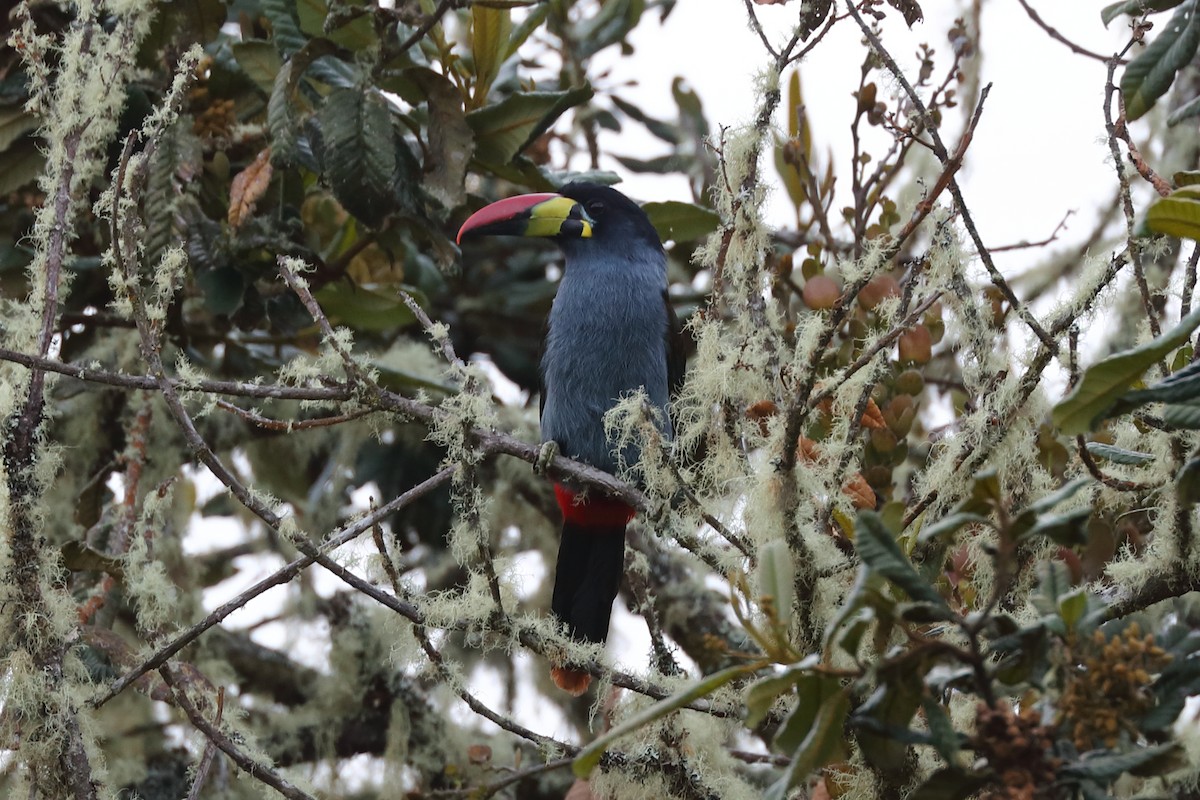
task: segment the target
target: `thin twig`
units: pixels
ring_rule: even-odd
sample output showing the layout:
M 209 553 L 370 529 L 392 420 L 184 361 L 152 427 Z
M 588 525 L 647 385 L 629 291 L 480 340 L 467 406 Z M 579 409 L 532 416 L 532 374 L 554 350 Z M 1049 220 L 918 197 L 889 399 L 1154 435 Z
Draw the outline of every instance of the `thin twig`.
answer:
M 232 739 L 205 718 L 192 702 L 186 692 L 179 684 L 169 666 L 165 664 L 159 668 L 159 673 L 170 688 L 176 704 L 185 714 L 194 727 L 206 736 L 208 740 L 233 760 L 240 768 L 251 776 L 273 788 L 291 800 L 316 800 L 312 796 L 295 786 L 271 767 L 255 760 L 243 752 L 234 743 Z
M 251 600 L 272 588 L 287 583 L 316 560 L 311 554 L 304 554 L 215 609 L 204 618 L 161 645 L 137 666 L 119 678 L 108 689 L 89 704 L 92 708 L 98 708 L 117 695 L 143 675 L 162 666 L 173 656 L 200 637 L 203 633 L 246 605 Z M 357 537 L 389 516 L 449 481 L 455 469 L 450 465 L 371 513 L 345 525 L 341 531 L 328 537 L 320 546 L 320 552 L 329 553 Z M 411 614 L 420 620 L 419 612 L 413 606 Z
M 1073 52 L 1105 63 L 1109 61 L 1110 57 L 1089 50 L 1073 42 L 1043 20 L 1041 16 L 1032 8 L 1026 0 L 1018 0 L 1032 21 L 1041 28 L 1053 39 L 1065 45 Z
M 200 794 L 207 780 L 208 774 L 215 760 L 216 754 L 219 748 L 211 738 L 206 745 L 201 759 L 196 769 L 191 788 L 188 793 L 187 800 L 199 800 Z M 223 718 L 225 691 L 224 686 L 218 689 L 216 704 L 217 705 L 214 726 L 219 729 Z

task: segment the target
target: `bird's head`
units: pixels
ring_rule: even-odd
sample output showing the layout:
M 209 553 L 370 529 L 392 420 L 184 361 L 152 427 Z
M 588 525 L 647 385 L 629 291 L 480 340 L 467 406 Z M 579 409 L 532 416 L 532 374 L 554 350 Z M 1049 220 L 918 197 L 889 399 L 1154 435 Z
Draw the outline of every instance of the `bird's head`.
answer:
M 543 193 L 522 195 L 501 200 L 484 207 L 469 217 L 458 232 L 458 242 L 471 237 L 493 235 L 510 235 L 552 238 L 568 253 L 586 251 L 594 248 L 611 253 L 627 248 L 650 246 L 661 252 L 661 243 L 657 233 L 644 211 L 634 202 L 613 188 L 584 182 L 573 182 L 563 186 L 558 193 Z

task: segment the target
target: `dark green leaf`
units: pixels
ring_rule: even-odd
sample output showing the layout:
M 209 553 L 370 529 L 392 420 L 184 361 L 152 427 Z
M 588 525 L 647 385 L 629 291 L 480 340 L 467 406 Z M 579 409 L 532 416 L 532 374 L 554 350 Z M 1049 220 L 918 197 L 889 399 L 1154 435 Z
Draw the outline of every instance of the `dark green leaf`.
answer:
M 937 522 L 922 528 L 917 541 L 923 543 L 933 540 L 945 538 L 949 539 L 962 528 L 968 525 L 979 524 L 985 525 L 991 523 L 988 518 L 979 514 L 961 512 L 948 515 Z
M 775 736 L 773 744 L 776 749 L 786 754 L 792 752 L 801 745 L 810 734 L 818 719 L 822 707 L 833 698 L 844 696 L 840 681 L 834 677 L 814 672 L 804 672 L 795 676 L 794 680 L 797 696 L 797 704 L 787 717 Z
M 851 717 L 851 723 L 857 730 L 857 736 L 864 758 L 875 768 L 888 772 L 895 771 L 903 766 L 907 758 L 909 742 L 904 734 L 922 700 L 923 686 L 919 675 L 908 673 L 879 686 Z
M 1138 748 L 1129 752 L 1117 753 L 1108 752 L 1065 765 L 1060 770 L 1060 775 L 1102 782 L 1111 781 L 1126 773 L 1150 766 L 1162 758 L 1174 756 L 1180 745 L 1174 741 L 1160 745 Z
M 990 782 L 991 777 L 986 774 L 971 772 L 955 767 L 948 767 L 937 771 L 909 796 L 909 800 L 965 800 L 973 795 Z
M 1117 464 L 1126 465 L 1140 465 L 1153 462 L 1156 458 L 1149 454 L 1116 447 L 1105 443 L 1091 441 L 1086 443 L 1086 448 L 1094 457 Z
M 806 736 L 792 755 L 792 762 L 782 777 L 767 790 L 766 798 L 785 798 L 790 790 L 804 781 L 816 770 L 843 757 L 845 746 L 843 729 L 850 710 L 850 700 L 845 692 L 840 690 L 834 695 L 828 696 L 821 704 Z
M 622 41 L 637 24 L 645 8 L 645 0 L 609 0 L 600 6 L 599 11 L 583 19 L 578 25 L 573 38 L 577 45 L 577 57 L 587 58 L 605 48 Z
M 27 133 L 36 129 L 39 125 L 38 117 L 19 107 L 0 108 L 0 152 L 6 150 L 15 142 L 21 139 Z
M 415 318 L 393 287 L 355 286 L 345 281 L 329 283 L 314 295 L 332 322 L 345 325 L 353 329 L 371 331 L 387 331 L 413 322 Z
M 918 3 L 913 0 L 888 0 L 888 4 L 900 11 L 903 16 L 908 27 L 911 28 L 915 23 L 923 18 L 923 13 Z
M 1188 403 L 1179 403 L 1166 405 L 1162 410 L 1161 417 L 1164 423 L 1169 427 L 1177 429 L 1200 430 L 1200 402 L 1192 402 Z
M 643 208 L 662 240 L 673 240 L 677 242 L 686 242 L 701 238 L 716 230 L 720 223 L 719 215 L 709 209 L 693 204 L 675 201 L 645 203 Z
M 1167 10 L 1179 5 L 1186 0 L 1123 0 L 1106 6 L 1101 12 L 1103 24 L 1107 27 L 1115 17 L 1122 15 L 1139 16 L 1148 12 Z
M 196 282 L 204 294 L 206 308 L 214 314 L 229 315 L 233 313 L 241 306 L 246 287 L 246 283 L 240 271 L 231 267 L 221 267 L 219 268 L 196 273 Z
M 819 27 L 823 24 L 832 7 L 832 0 L 814 0 L 801 6 L 799 32 L 802 40 L 807 41 L 808 37 Z
M 473 111 L 467 115 L 467 121 L 476 134 L 476 158 L 485 163 L 504 166 L 549 128 L 566 111 L 591 99 L 594 93 L 590 85 L 564 92 L 536 92 L 516 93 L 495 104 Z
M 1182 319 L 1174 329 L 1143 345 L 1105 358 L 1088 368 L 1074 390 L 1054 407 L 1052 416 L 1054 424 L 1065 434 L 1070 435 L 1085 433 L 1107 414 L 1117 400 L 1151 365 L 1188 340 L 1190 334 L 1200 323 L 1200 307 Z
M 123 560 L 108 555 L 93 548 L 82 542 L 76 541 L 70 541 L 62 546 L 61 551 L 64 566 L 71 571 L 94 571 L 107 573 L 119 581 L 123 581 Z
M 1169 115 L 1167 121 L 1168 126 L 1172 127 L 1185 120 L 1193 118 L 1200 115 L 1200 95 L 1183 104 L 1172 111 Z
M 856 548 L 863 563 L 870 569 L 882 575 L 905 591 L 912 599 L 926 602 L 936 606 L 945 606 L 945 601 L 930 584 L 922 578 L 902 551 L 892 535 L 875 512 L 865 511 L 858 514 L 856 527 Z
M 1048 514 L 1040 516 L 1036 524 L 1021 533 L 1019 538 L 1023 540 L 1028 539 L 1047 538 L 1060 545 L 1069 546 L 1086 544 L 1086 525 L 1092 513 L 1090 506 L 1058 514 Z
M 1167 25 L 1158 31 L 1153 42 L 1126 67 L 1120 86 L 1128 119 L 1132 121 L 1142 117 L 1170 87 L 1177 71 L 1190 63 L 1200 45 L 1200 19 L 1197 15 L 1195 0 L 1184 0 Z
M 340 17 L 341 23 L 326 32 L 326 19 L 328 15 L 328 8 L 324 0 L 296 0 L 296 7 L 301 30 L 310 37 L 326 37 L 341 46 L 356 51 L 360 51 L 375 46 L 378 41 L 370 13 L 362 14 L 356 16 L 344 15 Z M 343 7 L 350 6 L 362 7 L 360 3 L 343 3 Z
M 1148 402 L 1185 402 L 1200 398 L 1200 360 L 1187 366 L 1146 389 L 1129 392 L 1122 396 L 1114 408 L 1114 413 L 1123 413 Z
M 282 61 L 275 47 L 269 42 L 261 40 L 247 40 L 232 44 L 232 50 L 238 65 L 243 71 L 259 88 L 268 93 L 272 92 L 276 76 L 280 70 Z
M 808 662 L 790 666 L 778 675 L 774 675 L 757 680 L 748 687 L 746 701 L 747 709 L 746 726 L 750 728 L 757 727 L 770 711 L 780 695 L 790 693 L 802 676 L 812 668 Z
M 1188 504 L 1200 502 L 1200 458 L 1191 458 L 1179 471 L 1176 478 L 1176 491 L 1181 501 Z
M 393 209 L 393 177 L 397 167 L 395 143 L 389 113 L 381 101 L 374 96 L 352 89 L 335 89 L 327 98 L 319 113 L 323 138 L 323 160 L 325 175 L 338 201 L 358 218 L 373 226 L 378 226 Z
M 642 174 L 669 174 L 679 172 L 686 172 L 692 164 L 692 159 L 687 156 L 678 154 L 672 154 L 646 159 L 642 159 L 623 156 L 614 156 L 618 162 L 631 171 Z
M 671 145 L 677 145 L 681 143 L 682 137 L 676 126 L 666 122 L 653 118 L 634 105 L 614 95 L 611 99 L 614 105 L 627 116 L 644 125 L 651 134 Z
M 945 707 L 934 698 L 926 696 L 922 700 L 921 704 L 930 734 L 931 743 L 946 763 L 953 763 L 960 749 L 960 737 L 953 724 Z
M 280 55 L 286 58 L 299 51 L 308 43 L 308 37 L 301 31 L 296 10 L 296 0 L 260 0 L 263 12 L 271 22 L 272 40 Z M 340 87 L 349 87 L 356 84 L 358 77 L 358 70 L 351 65 L 333 57 L 325 57 L 315 61 L 311 68 L 318 78 L 331 86 Z M 268 85 L 264 89 L 269 93 L 272 87 Z

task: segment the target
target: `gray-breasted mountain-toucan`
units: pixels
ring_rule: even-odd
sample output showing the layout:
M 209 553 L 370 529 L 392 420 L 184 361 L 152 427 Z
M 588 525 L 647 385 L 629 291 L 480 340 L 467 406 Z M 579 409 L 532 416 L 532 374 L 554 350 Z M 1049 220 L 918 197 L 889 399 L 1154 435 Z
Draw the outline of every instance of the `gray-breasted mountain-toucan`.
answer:
M 577 182 L 564 185 L 558 194 L 544 193 L 513 197 L 490 204 L 468 218 L 458 233 L 458 241 L 474 236 L 515 235 L 553 238 L 565 255 L 565 270 L 550 312 L 541 363 L 542 386 L 540 420 L 543 441 L 555 443 L 562 454 L 613 474 L 619 460 L 606 436 L 602 418 L 624 395 L 642 388 L 657 410 L 664 435 L 672 435 L 667 410 L 669 395 L 681 380 L 684 366 L 678 321 L 667 297 L 666 257 L 657 233 L 643 209 L 612 187 Z M 577 640 L 604 642 L 623 570 L 625 529 L 635 510 L 615 499 L 592 494 L 581 499 L 576 488 L 556 482 L 555 494 L 564 518 L 551 609 Z M 557 667 L 551 672 L 558 686 L 580 695 L 591 681 L 588 673 Z M 632 446 L 620 454 L 626 464 L 635 463 L 640 453 Z

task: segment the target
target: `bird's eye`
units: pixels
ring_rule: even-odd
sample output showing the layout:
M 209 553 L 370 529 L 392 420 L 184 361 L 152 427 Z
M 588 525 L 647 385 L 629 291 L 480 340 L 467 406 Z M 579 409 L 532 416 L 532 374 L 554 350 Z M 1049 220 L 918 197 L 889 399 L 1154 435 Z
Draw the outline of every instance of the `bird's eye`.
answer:
M 586 203 L 586 209 L 589 215 L 594 220 L 604 215 L 605 210 L 605 205 L 603 201 L 599 200 L 593 200 Z

